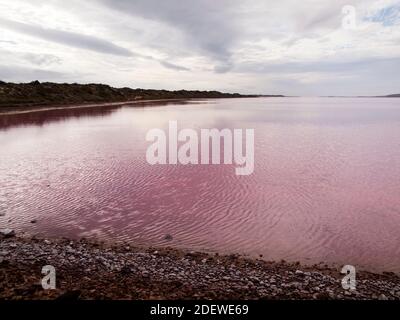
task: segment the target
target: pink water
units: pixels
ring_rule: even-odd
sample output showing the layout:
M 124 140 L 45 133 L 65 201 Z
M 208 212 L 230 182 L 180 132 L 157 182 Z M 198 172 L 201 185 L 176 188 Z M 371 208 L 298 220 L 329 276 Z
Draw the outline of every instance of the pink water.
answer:
M 265 259 L 346 264 L 377 270 L 400 271 L 400 99 L 358 98 L 261 98 L 257 99 L 213 100 L 145 107 L 119 107 L 47 111 L 28 114 L 0 116 L 0 227 L 9 227 L 21 232 L 46 236 L 84 237 L 149 245 L 165 245 L 182 248 L 256 255 L 263 254 Z M 177 120 L 179 128 L 255 128 L 255 172 L 249 176 L 236 176 L 232 165 L 148 165 L 144 155 L 149 144 L 145 139 L 146 132 L 153 128 L 167 128 L 168 120 Z M 172 240 L 165 240 L 166 233 L 172 235 Z M 36 224 L 29 223 L 33 219 L 38 219 Z

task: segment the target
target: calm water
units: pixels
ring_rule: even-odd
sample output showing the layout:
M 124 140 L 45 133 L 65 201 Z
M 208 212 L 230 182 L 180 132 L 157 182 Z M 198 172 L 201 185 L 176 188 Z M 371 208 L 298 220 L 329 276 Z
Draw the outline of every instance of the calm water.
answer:
M 145 107 L 120 107 L 46 111 L 27 114 L 0 116 L 0 216 L 0 226 L 13 228 L 20 232 L 49 236 L 89 237 L 100 239 L 226 252 L 235 252 L 253 255 L 263 254 L 266 259 L 298 260 L 311 263 L 322 261 L 343 264 L 350 264 L 378 270 L 400 271 L 400 99 L 300 98 L 213 100 Z M 232 165 L 165 165 L 151 166 L 146 163 L 145 152 L 150 143 L 145 141 L 146 131 L 152 128 L 167 128 L 169 120 L 178 120 L 179 128 L 255 128 L 255 172 L 249 176 L 236 176 Z M 166 234 L 174 236 L 172 241 L 163 239 Z M 38 219 L 36 224 L 29 223 L 33 219 Z

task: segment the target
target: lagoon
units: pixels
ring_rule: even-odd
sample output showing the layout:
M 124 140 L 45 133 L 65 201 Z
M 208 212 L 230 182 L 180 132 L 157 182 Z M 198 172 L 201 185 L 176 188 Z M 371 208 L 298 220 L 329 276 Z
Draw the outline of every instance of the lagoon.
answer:
M 239 253 L 271 260 L 300 261 L 304 263 L 318 263 L 347 264 L 378 271 L 400 271 L 400 100 L 380 98 L 248 98 L 187 101 L 161 104 L 55 110 L 0 116 L 0 213 L 0 227 L 14 229 L 19 233 L 36 234 L 46 237 L 86 238 L 158 246 L 165 246 L 228 253 Z M 146 160 L 146 133 L 153 128 L 168 130 L 169 121 L 178 121 L 179 127 L 199 130 L 206 128 L 254 129 L 254 172 L 246 176 L 235 176 L 235 165 L 150 165 Z

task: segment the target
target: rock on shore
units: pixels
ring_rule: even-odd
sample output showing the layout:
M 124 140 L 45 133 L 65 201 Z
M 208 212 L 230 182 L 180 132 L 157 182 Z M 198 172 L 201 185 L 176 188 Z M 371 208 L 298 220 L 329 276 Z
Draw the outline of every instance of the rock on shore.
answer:
M 9 238 L 15 236 L 15 231 L 11 229 L 1 229 L 0 232 L 0 237 Z
M 125 245 L 109 246 L 83 241 L 32 239 L 14 238 L 0 239 L 0 299 L 187 299 L 383 299 L 400 299 L 400 277 L 392 273 L 377 274 L 362 272 L 357 272 L 357 291 L 347 291 L 342 288 L 340 271 L 322 266 L 307 267 L 296 264 L 269 262 L 262 260 L 252 260 L 234 255 L 213 255 L 204 253 L 181 251 L 172 249 L 134 248 Z M 41 285 L 41 281 L 44 276 L 41 272 L 44 265 L 53 265 L 56 271 L 56 290 L 44 290 Z

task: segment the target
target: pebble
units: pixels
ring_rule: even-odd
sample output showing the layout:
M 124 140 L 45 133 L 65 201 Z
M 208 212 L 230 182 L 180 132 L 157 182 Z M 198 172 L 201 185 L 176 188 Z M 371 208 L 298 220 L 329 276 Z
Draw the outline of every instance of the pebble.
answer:
M 292 265 L 270 262 L 266 265 L 260 260 L 247 260 L 236 256 L 234 264 L 230 256 L 219 255 L 218 260 L 204 253 L 175 251 L 153 250 L 145 251 L 133 248 L 127 251 L 121 245 L 121 251 L 79 242 L 53 242 L 49 240 L 22 241 L 18 237 L 0 240 L 0 258 L 3 262 L 2 267 L 9 265 L 4 263 L 4 257 L 14 266 L 41 263 L 47 259 L 63 270 L 76 270 L 84 281 L 96 282 L 97 290 L 81 288 L 79 283 L 74 282 L 72 289 L 82 289 L 85 298 L 94 298 L 102 294 L 125 298 L 120 295 L 131 279 L 140 279 L 140 286 L 131 290 L 136 295 L 138 290 L 145 295 L 139 298 L 153 297 L 179 298 L 246 299 L 272 298 L 285 299 L 378 299 L 383 300 L 400 298 L 400 278 L 395 275 L 388 275 L 389 281 L 378 275 L 368 273 L 368 281 L 363 281 L 362 273 L 359 279 L 362 286 L 357 294 L 349 291 L 343 291 L 339 278 L 341 274 L 337 273 L 337 278 L 330 276 L 337 270 L 329 269 L 330 275 L 315 271 L 306 273 L 300 270 L 294 270 Z M 11 286 L 25 286 L 19 275 Z M 9 291 L 5 290 L 0 280 L 0 301 Z M 380 288 L 380 296 L 374 295 L 378 287 Z M 104 283 L 109 283 L 109 287 L 104 288 Z M 29 275 L 27 279 L 38 279 Z M 182 284 L 188 291 L 181 290 Z M 117 283 L 112 279 L 118 279 Z
M 164 237 L 164 240 L 170 241 L 174 239 L 173 238 L 172 235 L 168 234 L 167 233 Z
M 15 235 L 15 231 L 13 229 L 9 229 L 7 228 L 5 229 L 1 229 L 0 231 L 0 235 L 4 237 L 5 238 L 14 237 Z

